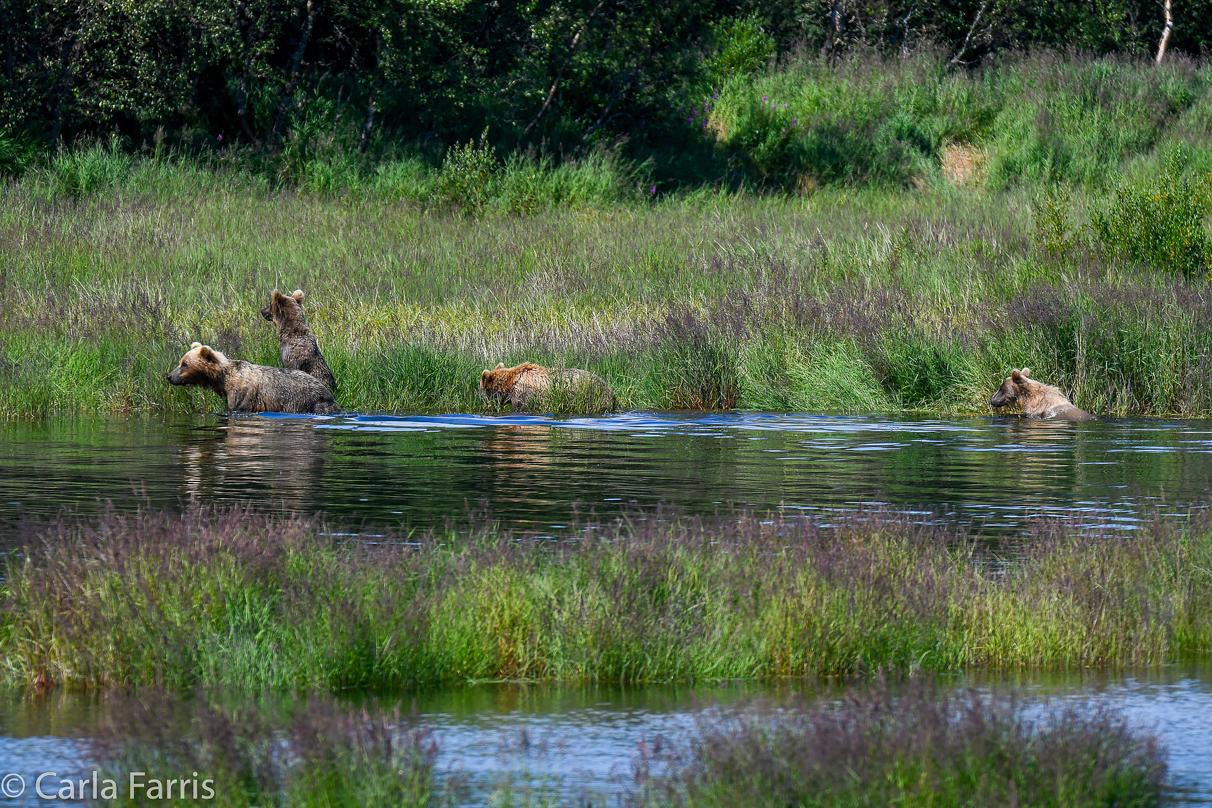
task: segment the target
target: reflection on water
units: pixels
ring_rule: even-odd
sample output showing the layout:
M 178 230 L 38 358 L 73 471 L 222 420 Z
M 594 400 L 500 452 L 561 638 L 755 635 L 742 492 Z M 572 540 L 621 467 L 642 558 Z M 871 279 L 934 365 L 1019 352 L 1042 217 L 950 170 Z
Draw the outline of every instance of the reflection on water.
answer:
M 1143 511 L 1161 504 L 1180 511 L 1204 504 L 1212 471 L 1212 421 L 1126 419 L 1074 424 L 1011 419 L 951 420 L 781 414 L 676 415 L 633 413 L 601 418 L 558 419 L 538 416 L 365 416 L 341 418 L 219 416 L 177 421 L 76 421 L 0 424 L 0 523 L 30 513 L 53 513 L 64 507 L 90 510 L 102 499 L 127 509 L 141 504 L 174 507 L 193 496 L 208 502 L 253 501 L 305 512 L 323 511 L 379 525 L 431 527 L 484 500 L 504 523 L 538 529 L 566 523 L 577 513 L 612 516 L 622 507 L 649 508 L 664 500 L 691 511 L 708 512 L 731 506 L 825 511 L 870 506 L 943 512 L 947 517 L 1012 531 L 1032 514 L 1086 511 L 1093 519 L 1131 522 Z
M 456 773 L 471 786 L 472 801 L 479 804 L 505 777 L 521 773 L 532 782 L 559 781 L 571 797 L 585 790 L 596 795 L 618 793 L 626 789 L 638 743 L 656 738 L 683 739 L 694 729 L 694 712 L 706 705 L 725 704 L 757 696 L 779 699 L 793 693 L 813 698 L 838 698 L 841 690 L 793 680 L 772 687 L 746 683 L 730 686 L 616 688 L 545 685 L 476 685 L 403 695 L 399 702 L 406 712 L 415 704 L 419 718 L 434 727 L 439 750 L 438 772 Z M 1137 677 L 1118 679 L 1096 675 L 1028 676 L 1013 683 L 1030 698 L 1047 700 L 1089 697 L 1122 708 L 1135 726 L 1154 729 L 1170 749 L 1170 768 L 1188 804 L 1212 803 L 1212 673 L 1212 669 L 1176 666 Z M 97 697 L 58 693 L 42 700 L 12 696 L 6 700 L 0 692 L 0 759 L 26 778 L 50 769 L 65 777 L 91 771 L 79 739 L 88 736 L 100 715 Z M 989 687 L 989 680 L 956 681 L 957 686 Z

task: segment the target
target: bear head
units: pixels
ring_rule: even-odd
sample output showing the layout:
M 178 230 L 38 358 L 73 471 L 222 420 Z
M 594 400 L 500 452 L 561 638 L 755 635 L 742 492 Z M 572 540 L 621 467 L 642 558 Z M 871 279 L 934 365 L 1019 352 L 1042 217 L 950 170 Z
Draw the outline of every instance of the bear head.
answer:
M 220 352 L 198 342 L 194 342 L 175 368 L 167 374 L 167 381 L 175 385 L 196 385 L 209 386 L 221 379 L 229 360 Z
M 486 369 L 482 371 L 480 382 L 480 389 L 482 393 L 491 397 L 504 398 L 508 397 L 511 388 L 516 378 L 516 374 L 509 373 L 503 362 L 498 364 L 493 370 Z
M 1025 367 L 1020 370 L 1013 370 L 990 400 L 990 406 L 996 408 L 1012 406 L 1018 403 L 1021 397 L 1027 393 L 1030 385 L 1035 383 L 1029 379 L 1030 369 Z
M 294 324 L 294 323 L 305 324 L 305 317 L 302 306 L 305 295 L 303 291 L 297 289 L 290 295 L 283 295 L 277 288 L 271 294 L 271 300 L 269 304 L 261 309 L 261 317 L 280 326 L 285 323 Z

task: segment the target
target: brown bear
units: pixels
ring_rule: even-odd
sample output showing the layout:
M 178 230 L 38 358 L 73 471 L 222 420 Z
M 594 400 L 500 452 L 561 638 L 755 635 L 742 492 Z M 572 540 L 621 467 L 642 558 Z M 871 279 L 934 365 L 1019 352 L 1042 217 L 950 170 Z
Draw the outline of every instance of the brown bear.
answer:
M 547 408 L 592 412 L 603 412 L 615 409 L 617 402 L 615 394 L 604 380 L 592 372 L 574 368 L 552 369 L 527 362 L 508 369 L 501 362 L 492 370 L 483 370 L 479 386 L 483 394 L 496 403 L 509 404 L 516 410 Z
M 303 290 L 296 290 L 287 297 L 274 288 L 269 304 L 261 310 L 261 315 L 277 327 L 280 344 L 280 356 L 283 367 L 308 373 L 326 385 L 334 394 L 337 390 L 334 377 L 319 348 L 317 339 L 307 324 L 302 304 L 304 297 Z
M 256 412 L 311 413 L 326 415 L 336 414 L 341 411 L 328 388 L 315 378 L 301 371 L 257 365 L 241 360 L 230 360 L 222 353 L 195 341 L 176 367 L 167 376 L 167 380 L 173 385 L 192 385 L 206 387 L 225 399 L 230 410 Z
M 1022 408 L 1026 416 L 1040 419 L 1078 421 L 1093 420 L 1094 416 L 1074 406 L 1058 388 L 1044 384 L 1029 378 L 1030 368 L 1023 368 L 1012 372 L 992 398 L 989 405 L 995 408 L 1017 406 Z

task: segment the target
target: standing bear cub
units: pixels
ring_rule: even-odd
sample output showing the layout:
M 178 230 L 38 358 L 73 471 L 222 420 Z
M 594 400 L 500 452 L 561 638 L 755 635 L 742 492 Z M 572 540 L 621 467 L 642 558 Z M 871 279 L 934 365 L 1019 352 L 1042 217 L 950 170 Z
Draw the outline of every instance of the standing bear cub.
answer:
M 274 288 L 269 304 L 261 310 L 261 315 L 277 327 L 280 344 L 280 356 L 283 367 L 301 371 L 314 377 L 327 386 L 334 394 L 337 390 L 334 377 L 319 348 L 317 339 L 307 324 L 302 304 L 304 297 L 303 290 L 296 290 L 287 297 Z
M 604 380 L 592 372 L 574 368 L 562 369 L 550 369 L 528 362 L 508 369 L 501 362 L 492 370 L 483 370 L 479 387 L 486 397 L 498 404 L 509 404 L 516 410 L 544 409 L 583 412 L 605 412 L 615 409 L 617 402 L 615 394 Z
M 254 412 L 309 413 L 326 415 L 337 414 L 341 411 L 328 387 L 302 371 L 257 365 L 241 360 L 230 360 L 223 353 L 195 341 L 176 367 L 167 376 L 167 380 L 173 385 L 189 385 L 206 387 L 224 398 L 230 410 Z
M 991 399 L 990 405 L 995 408 L 1015 406 L 1021 407 L 1026 416 L 1047 420 L 1057 420 L 1080 421 L 1093 420 L 1094 416 L 1074 406 L 1058 388 L 1038 382 L 1029 378 L 1030 368 L 1014 370 Z

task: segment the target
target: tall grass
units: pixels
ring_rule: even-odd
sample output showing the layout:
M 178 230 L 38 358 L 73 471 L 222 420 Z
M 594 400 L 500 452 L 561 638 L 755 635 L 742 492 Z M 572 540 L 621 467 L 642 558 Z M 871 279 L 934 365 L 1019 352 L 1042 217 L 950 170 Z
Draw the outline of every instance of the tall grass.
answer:
M 868 514 L 827 530 L 810 519 L 780 516 L 701 520 L 664 512 L 622 523 L 596 524 L 558 538 L 506 533 L 483 523 L 468 533 L 339 542 L 315 523 L 239 509 L 214 511 L 194 506 L 181 515 L 149 513 L 42 524 L 26 535 L 27 552 L 10 560 L 4 583 L 0 651 L 4 680 L 25 686 L 194 687 L 373 689 L 486 679 L 635 682 L 866 673 L 883 668 L 946 671 L 985 667 L 1061 669 L 1159 664 L 1212 651 L 1212 525 L 1202 519 L 1186 533 L 1160 520 L 1139 533 L 1081 532 L 1064 519 L 1041 520 L 1022 547 L 997 553 L 948 528 L 915 526 L 899 518 Z
M 424 212 L 405 202 L 311 200 L 271 194 L 211 175 L 216 185 L 159 197 L 155 191 L 48 200 L 21 183 L 0 191 L 0 413 L 11 417 L 86 412 L 186 412 L 221 408 L 218 396 L 169 387 L 162 378 L 195 339 L 237 358 L 277 365 L 276 335 L 257 315 L 271 288 L 305 288 L 309 318 L 340 384 L 347 410 L 485 410 L 476 385 L 482 368 L 525 361 L 595 370 L 615 388 L 621 407 L 701 407 L 988 412 L 987 400 L 1011 367 L 1029 366 L 1087 410 L 1101 414 L 1206 414 L 1212 411 L 1212 303 L 1206 283 L 1161 272 L 1104 242 L 1086 222 L 1105 205 L 1103 196 L 1066 193 L 1054 216 L 1038 216 L 1042 197 L 1025 191 L 971 196 L 966 192 L 826 191 L 799 200 L 701 195 L 645 206 L 478 218 Z

